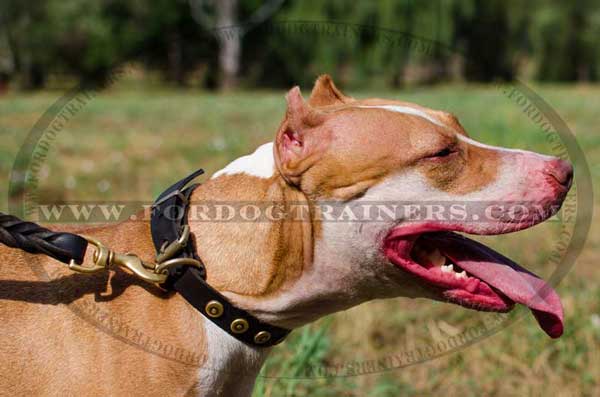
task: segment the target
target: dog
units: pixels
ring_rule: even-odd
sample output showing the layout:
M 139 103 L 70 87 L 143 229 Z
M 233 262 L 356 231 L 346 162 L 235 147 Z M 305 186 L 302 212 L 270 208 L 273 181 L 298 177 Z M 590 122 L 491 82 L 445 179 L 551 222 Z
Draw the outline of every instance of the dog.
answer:
M 557 212 L 571 185 L 573 171 L 569 162 L 532 152 L 488 146 L 471 139 L 454 115 L 409 103 L 383 99 L 358 100 L 343 94 L 326 74 L 318 78 L 307 101 L 296 86 L 286 94 L 287 109 L 273 141 L 226 166 L 193 192 L 188 217 L 194 244 L 207 269 L 207 281 L 234 304 L 270 324 L 294 330 L 321 317 L 373 299 L 400 297 L 433 299 L 479 310 L 505 312 L 518 303 L 529 307 L 544 330 L 552 337 L 561 336 L 564 316 L 558 295 L 536 276 L 492 250 L 455 232 L 480 235 L 493 235 L 521 230 L 543 221 Z M 73 274 L 55 260 L 0 246 L 2 265 L 0 280 L 1 313 L 0 390 L 10 395 L 136 395 L 237 396 L 250 395 L 257 375 L 270 350 L 250 347 L 228 335 L 188 305 L 179 295 L 168 294 L 136 280 L 124 271 L 90 275 Z M 328 218 L 325 207 L 357 209 L 376 203 L 411 203 L 417 206 L 423 202 L 472 204 L 485 219 L 470 222 L 471 208 L 462 207 L 455 218 L 425 217 L 417 220 L 399 212 L 367 223 L 347 217 L 340 221 Z M 307 209 L 301 222 L 277 216 L 269 222 L 196 221 L 195 205 L 208 202 L 280 203 L 288 211 L 291 202 Z M 136 253 L 149 262 L 155 257 L 148 222 L 130 220 L 116 225 L 70 229 L 93 236 L 117 251 Z M 519 202 L 518 218 L 501 204 Z M 194 366 L 181 357 L 185 356 L 196 360 Z

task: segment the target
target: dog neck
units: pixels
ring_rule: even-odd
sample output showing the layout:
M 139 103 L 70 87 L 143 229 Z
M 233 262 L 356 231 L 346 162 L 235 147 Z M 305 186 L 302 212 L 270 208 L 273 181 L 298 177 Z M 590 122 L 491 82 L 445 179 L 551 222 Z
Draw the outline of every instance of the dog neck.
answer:
M 208 283 L 222 293 L 238 299 L 249 298 L 264 298 L 277 293 L 282 287 L 295 281 L 312 261 L 313 240 L 311 223 L 279 219 L 271 210 L 282 205 L 285 212 L 292 205 L 307 206 L 307 200 L 302 193 L 288 185 L 275 170 L 271 144 L 260 146 L 255 153 L 236 160 L 194 191 L 191 197 L 188 218 L 197 253 L 206 266 Z M 252 215 L 249 211 L 258 211 L 259 219 L 249 220 Z M 270 211 L 266 208 L 273 205 Z
M 325 243 L 341 233 L 337 229 L 340 225 L 318 223 L 317 208 L 303 193 L 285 181 L 275 166 L 272 143 L 260 147 L 253 153 L 235 160 L 194 191 L 190 199 L 188 219 L 197 252 L 207 269 L 207 282 L 227 297 L 232 303 L 271 324 L 292 329 L 301 326 L 327 314 L 347 308 L 374 297 L 365 295 L 364 291 L 377 291 L 377 286 L 386 281 L 380 277 L 364 277 L 365 270 L 339 252 L 335 245 Z M 201 385 L 204 391 L 221 390 L 224 395 L 243 395 L 243 390 L 230 390 L 235 387 L 250 388 L 270 350 L 248 347 L 209 322 L 205 321 L 208 360 L 201 372 Z M 268 216 L 269 206 L 278 204 L 287 217 Z M 256 221 L 248 221 L 253 216 L 243 210 L 252 206 L 258 207 L 260 216 Z M 365 286 L 364 282 L 374 282 L 373 286 Z M 248 381 L 239 383 L 240 376 Z
M 239 158 L 220 171 L 194 191 L 190 199 L 188 220 L 196 249 L 207 270 L 207 282 L 223 294 L 238 307 L 251 310 L 252 302 L 269 300 L 278 295 L 278 291 L 295 282 L 312 260 L 312 229 L 310 223 L 267 219 L 249 221 L 242 219 L 242 205 L 257 206 L 264 215 L 265 203 L 277 203 L 285 206 L 294 203 L 306 203 L 306 198 L 298 191 L 287 184 L 275 169 L 271 143 L 258 148 L 253 154 Z M 200 372 L 200 382 L 201 394 L 230 395 L 250 395 L 255 379 L 267 356 L 270 349 L 250 347 L 232 337 L 209 321 L 205 321 L 207 349 L 207 360 Z M 232 211 L 222 215 L 227 219 L 233 214 L 230 220 L 213 221 L 207 214 L 214 216 L 215 212 Z M 252 312 L 264 321 L 260 313 Z M 272 325 L 284 325 L 275 321 Z
M 377 277 L 365 277 L 365 267 L 336 247 L 336 238 L 346 233 L 343 224 L 318 222 L 318 205 L 284 180 L 275 166 L 272 144 L 260 146 L 254 153 L 235 160 L 192 193 L 188 222 L 195 240 L 196 249 L 207 270 L 207 281 L 239 307 L 249 311 L 265 322 L 290 329 L 299 327 L 327 314 L 348 308 L 374 297 L 365 293 L 373 294 L 385 280 L 386 269 L 376 269 Z M 259 207 L 261 216 L 257 221 L 244 221 L 244 207 L 254 206 Z M 267 217 L 269 205 L 279 204 L 288 218 Z M 226 221 L 213 221 L 211 217 L 218 217 L 218 206 L 234 208 L 227 214 L 221 214 Z

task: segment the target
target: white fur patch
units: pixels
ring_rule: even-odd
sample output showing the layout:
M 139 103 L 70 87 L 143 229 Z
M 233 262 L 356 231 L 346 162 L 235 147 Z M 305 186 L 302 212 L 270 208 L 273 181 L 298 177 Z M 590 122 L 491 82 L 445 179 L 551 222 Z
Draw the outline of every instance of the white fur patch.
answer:
M 474 146 L 486 149 L 494 150 L 500 152 L 512 153 L 533 154 L 547 159 L 549 160 L 554 157 L 541 154 L 519 149 L 515 149 L 500 147 L 489 145 L 479 142 L 460 134 L 456 134 L 457 138 L 462 141 Z
M 357 107 L 364 108 L 377 108 L 395 112 L 413 115 L 423 118 L 439 126 L 450 128 L 443 124 L 438 120 L 418 109 L 406 106 L 392 105 L 364 105 Z M 474 146 L 501 152 L 531 154 L 531 152 L 529 151 L 518 149 L 513 149 L 489 145 L 476 141 L 461 134 L 456 134 L 458 139 Z M 548 159 L 553 158 L 551 156 L 535 153 L 538 155 Z
M 222 175 L 230 175 L 242 173 L 262 178 L 269 178 L 274 175 L 275 167 L 273 152 L 273 143 L 271 142 L 259 147 L 251 154 L 239 158 L 235 160 L 222 169 L 214 173 L 211 179 L 215 178 Z
M 421 110 L 414 108 L 405 106 L 393 105 L 372 105 L 370 106 L 365 105 L 356 107 L 363 108 L 377 108 L 399 113 L 409 114 L 423 118 L 439 126 L 446 127 L 442 123 Z
M 237 340 L 223 331 L 209 320 L 204 320 L 207 344 L 207 360 L 199 370 L 198 396 L 208 397 L 227 396 L 250 396 L 257 376 L 267 356 L 271 349 L 266 348 L 262 349 L 253 348 Z

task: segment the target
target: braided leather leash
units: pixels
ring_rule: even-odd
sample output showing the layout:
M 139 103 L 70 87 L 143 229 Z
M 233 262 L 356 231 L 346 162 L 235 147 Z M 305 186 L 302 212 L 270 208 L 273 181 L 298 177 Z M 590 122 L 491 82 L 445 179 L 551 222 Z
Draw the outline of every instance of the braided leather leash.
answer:
M 33 254 L 43 254 L 54 258 L 67 264 L 73 261 L 78 264 L 82 264 L 88 243 L 86 239 L 75 234 L 63 232 L 55 232 L 34 223 L 22 220 L 14 216 L 6 214 L 0 212 L 0 243 L 13 248 L 17 248 Z

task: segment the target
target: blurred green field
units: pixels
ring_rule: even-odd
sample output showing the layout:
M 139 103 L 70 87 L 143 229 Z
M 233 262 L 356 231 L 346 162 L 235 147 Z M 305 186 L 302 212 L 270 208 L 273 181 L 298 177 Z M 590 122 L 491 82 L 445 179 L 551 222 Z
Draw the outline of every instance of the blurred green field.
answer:
M 416 396 L 438 394 L 453 396 L 533 395 L 600 396 L 600 288 L 596 257 L 600 255 L 600 223 L 595 221 L 592 226 L 586 247 L 576 264 L 557 288 L 565 308 L 566 333 L 560 340 L 549 340 L 529 315 L 506 329 L 460 352 L 417 365 L 374 375 L 304 380 L 270 378 L 274 376 L 292 377 L 302 374 L 305 364 L 327 364 L 379 358 L 437 338 L 435 330 L 444 329 L 451 332 L 488 316 L 454 306 L 423 301 L 396 300 L 373 302 L 327 318 L 295 332 L 289 340 L 275 350 L 256 386 L 255 396 Z M 284 92 L 245 92 L 226 94 L 211 94 L 162 88 L 117 87 L 98 95 L 68 122 L 58 136 L 40 172 L 39 194 L 41 201 L 53 202 L 72 200 L 151 200 L 171 182 L 201 166 L 210 173 L 272 138 L 285 110 Z M 348 92 L 355 97 L 378 96 L 396 98 L 455 113 L 471 136 L 486 143 L 552 153 L 551 147 L 537 126 L 512 102 L 492 86 L 441 86 L 394 92 Z M 540 86 L 534 88 L 563 118 L 574 132 L 588 159 L 594 181 L 600 181 L 600 137 L 597 120 L 600 103 L 600 86 Z M 0 209 L 6 212 L 8 176 L 17 152 L 35 122 L 62 93 L 44 92 L 34 94 L 10 93 L 0 98 Z M 540 275 L 549 276 L 553 270 L 547 261 L 560 231 L 556 221 L 520 233 L 499 237 L 485 237 L 487 242 Z

